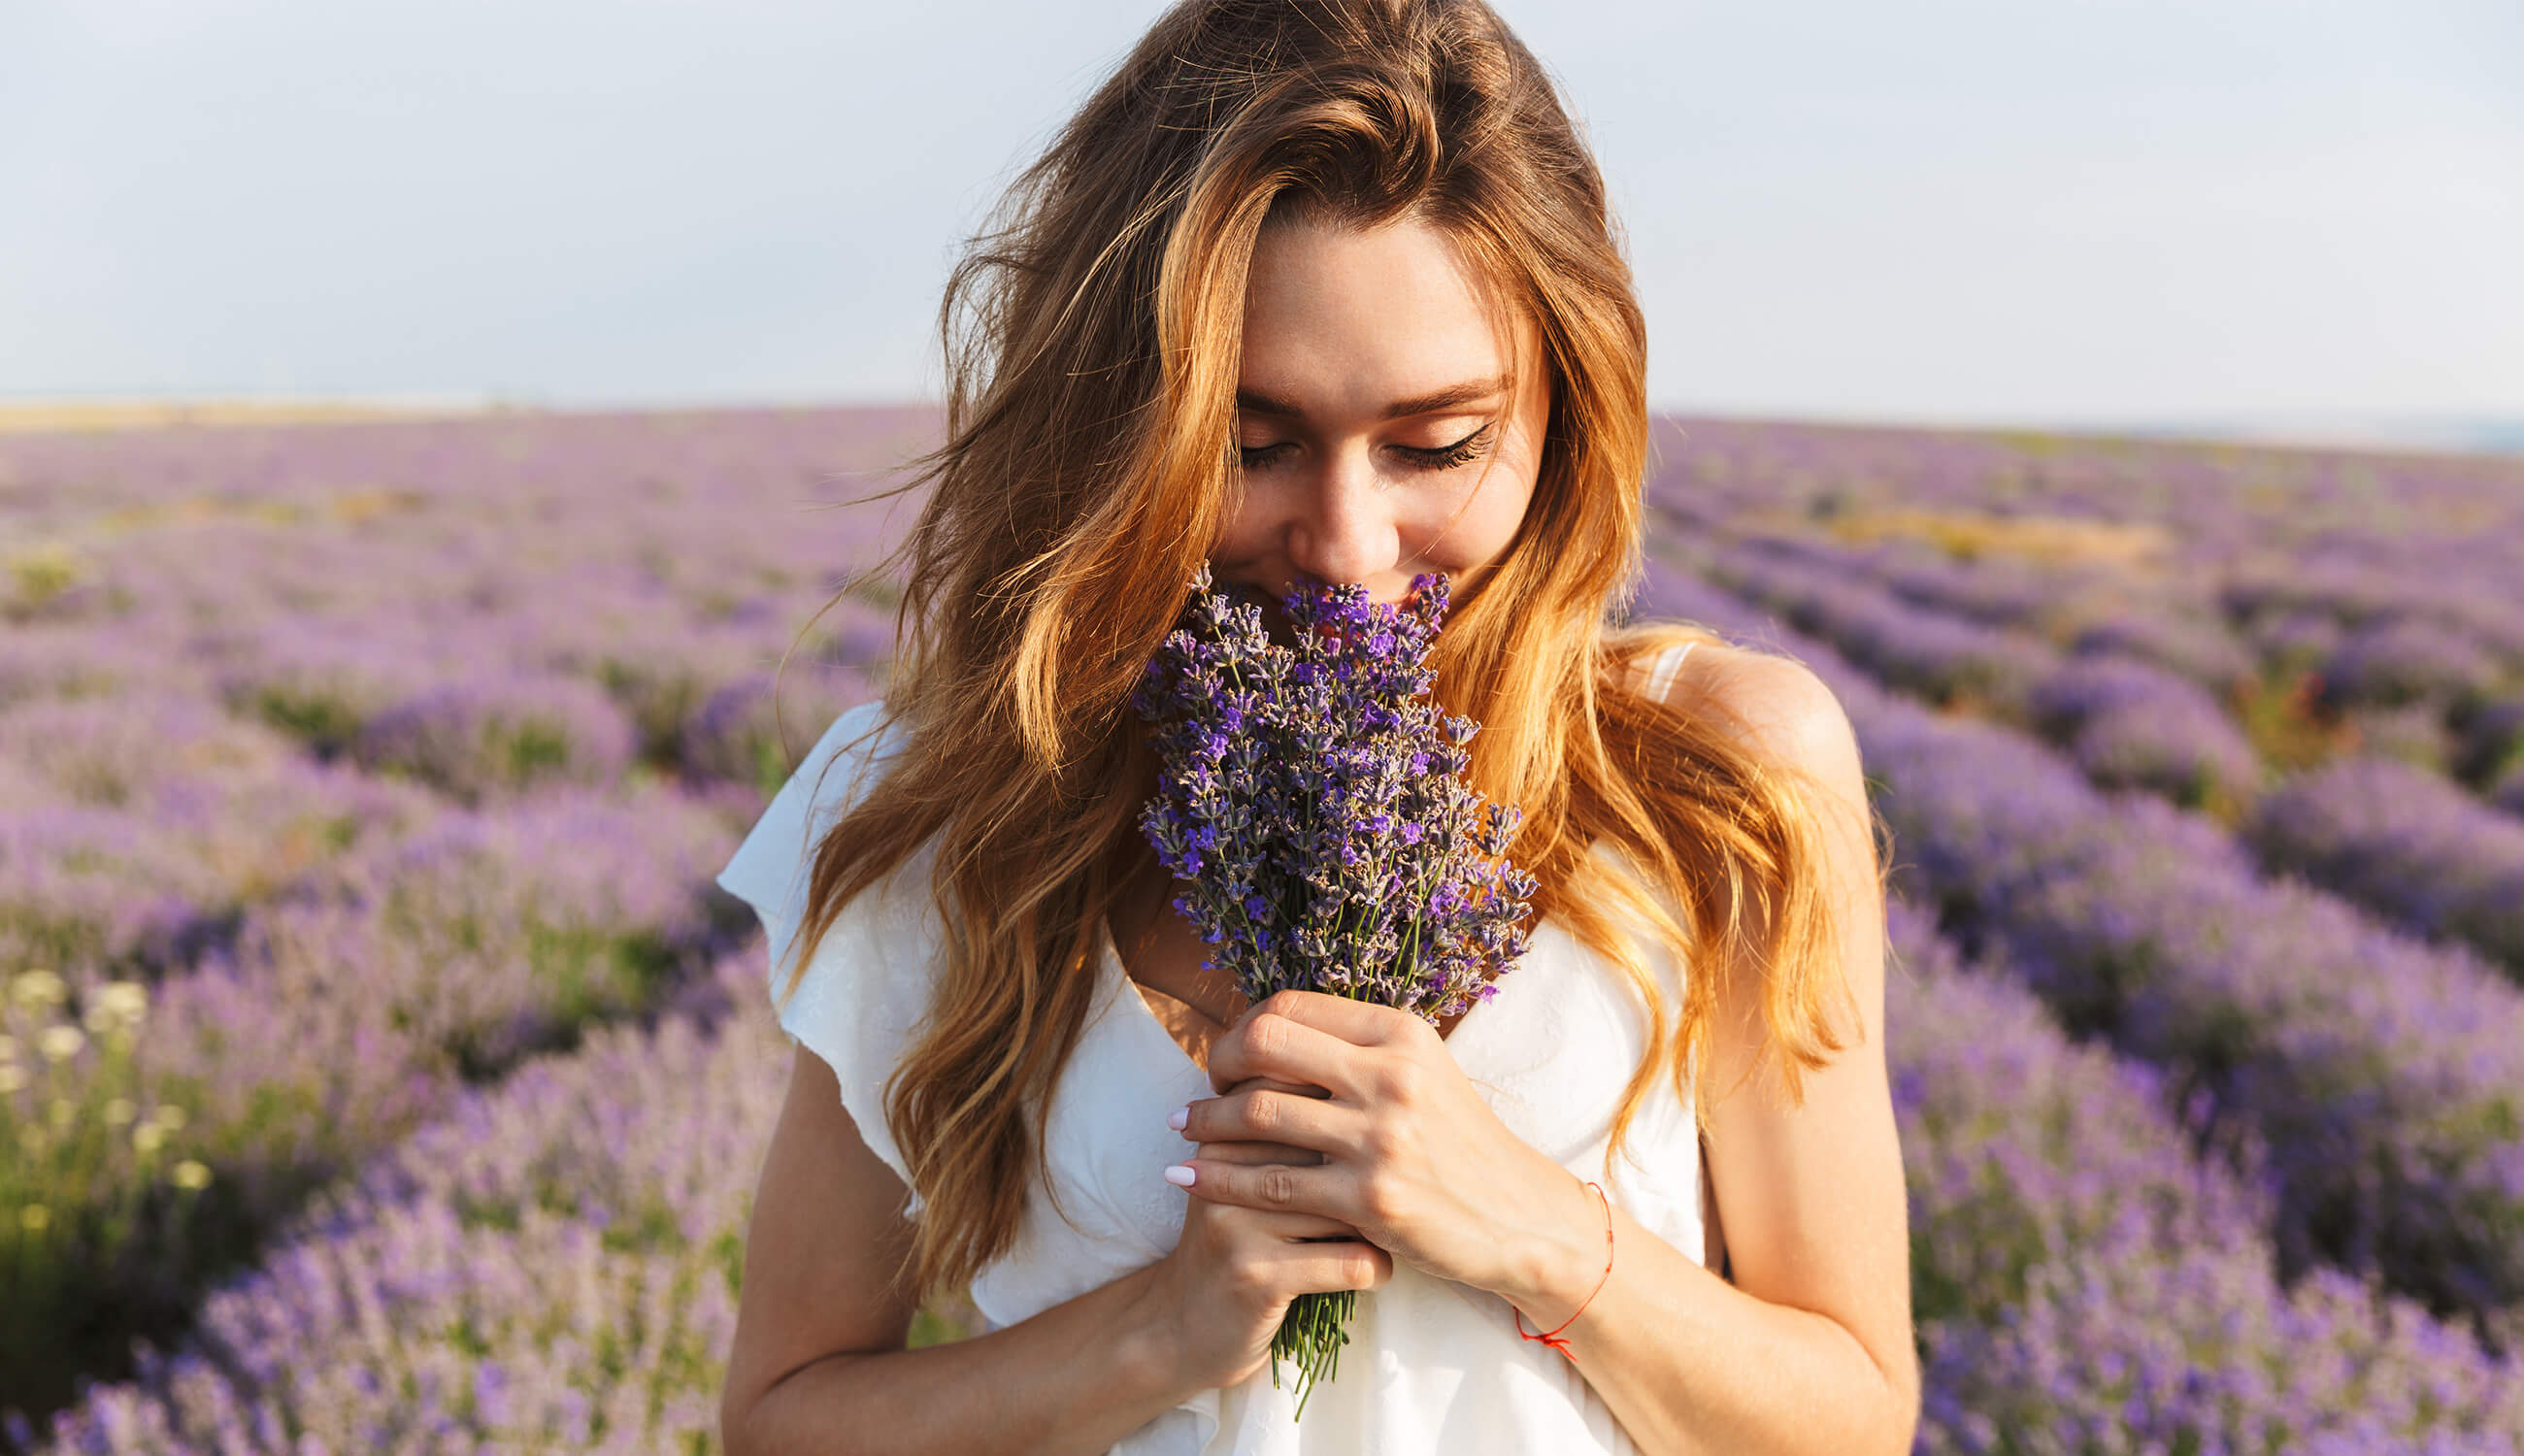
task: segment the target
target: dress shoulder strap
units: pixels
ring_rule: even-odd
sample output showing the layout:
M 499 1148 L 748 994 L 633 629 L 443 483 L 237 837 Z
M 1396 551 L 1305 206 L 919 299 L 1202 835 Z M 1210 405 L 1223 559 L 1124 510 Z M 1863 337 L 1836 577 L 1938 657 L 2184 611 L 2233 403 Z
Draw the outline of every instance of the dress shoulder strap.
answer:
M 1649 696 L 1662 702 L 1669 691 L 1675 675 L 1696 642 L 1686 642 L 1669 651 L 1661 656 L 1647 689 Z

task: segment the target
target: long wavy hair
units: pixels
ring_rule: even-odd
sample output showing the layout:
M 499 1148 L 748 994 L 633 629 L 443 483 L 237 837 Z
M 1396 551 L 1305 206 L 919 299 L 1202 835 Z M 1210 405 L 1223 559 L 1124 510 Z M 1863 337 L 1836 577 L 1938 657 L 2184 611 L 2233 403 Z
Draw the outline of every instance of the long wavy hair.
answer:
M 1553 390 L 1535 491 L 1519 532 L 1477 588 L 1456 598 L 1431 655 L 1439 704 L 1481 722 L 1466 776 L 1476 792 L 1524 811 L 1512 858 L 1539 882 L 1531 909 L 1624 969 L 1647 1005 L 1650 1051 L 1628 1081 L 1612 1131 L 1616 1150 L 1658 1075 L 1670 1076 L 1707 1133 L 1713 1066 L 1705 1049 L 1727 967 L 1752 967 L 1783 1086 L 1801 1106 L 1802 1074 L 1843 1048 L 1823 1005 L 1835 987 L 1812 785 L 1751 752 L 1715 702 L 1661 704 L 1630 687 L 1630 669 L 1652 652 L 1717 635 L 1690 624 L 1626 620 L 1643 572 L 1642 491 L 1648 445 L 1643 323 L 1597 168 L 1539 63 L 1482 0 L 1183 0 L 1169 9 L 1015 182 L 952 272 L 937 321 L 948 370 L 946 437 L 890 495 L 929 486 L 914 528 L 871 573 L 903 569 L 883 724 L 903 727 L 901 755 L 818 844 L 784 1004 L 822 933 L 849 902 L 929 845 L 944 946 L 925 1024 L 884 1087 L 884 1112 L 925 1204 L 907 1268 L 919 1299 L 958 1288 L 1010 1247 L 1044 1158 L 1044 1115 L 1097 994 L 1100 920 L 1153 859 L 1136 823 L 1158 767 L 1127 697 L 1171 628 L 1241 485 L 1231 445 L 1246 276 L 1260 230 L 1296 217 L 1364 228 L 1409 219 L 1440 228 L 1492 283 L 1488 296 L 1538 322 Z M 1619 905 L 1693 968 L 1676 1008 L 1612 908 Z M 1586 852 L 1599 840 L 1626 851 L 1640 878 Z

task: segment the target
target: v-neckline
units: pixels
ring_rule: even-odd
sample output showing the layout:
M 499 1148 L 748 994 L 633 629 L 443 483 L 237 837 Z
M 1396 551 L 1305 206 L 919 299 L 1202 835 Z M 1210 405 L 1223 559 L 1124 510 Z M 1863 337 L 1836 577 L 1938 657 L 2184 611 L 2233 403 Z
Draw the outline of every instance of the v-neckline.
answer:
M 1099 958 L 1110 979 L 1119 983 L 1114 992 L 1137 1008 L 1132 1019 L 1144 1023 L 1173 1054 L 1179 1066 L 1206 1080 L 1208 1070 L 1187 1052 L 1142 995 L 1120 956 L 1107 918 L 1097 916 Z M 1492 995 L 1475 999 L 1474 1003 L 1439 1040 L 1452 1052 L 1457 1037 L 1489 1005 L 1506 993 L 1509 977 L 1529 963 L 1531 945 L 1529 937 L 1529 955 L 1491 980 Z

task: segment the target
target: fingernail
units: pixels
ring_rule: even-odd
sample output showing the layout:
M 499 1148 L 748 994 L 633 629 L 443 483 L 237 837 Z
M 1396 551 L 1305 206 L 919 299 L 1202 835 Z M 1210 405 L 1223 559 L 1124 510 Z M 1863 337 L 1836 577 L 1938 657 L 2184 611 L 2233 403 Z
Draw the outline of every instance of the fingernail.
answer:
M 1171 1113 L 1168 1119 L 1169 1128 L 1180 1131 L 1187 1127 L 1189 1118 L 1189 1104 Z
M 1164 1171 L 1165 1179 L 1178 1187 L 1189 1187 L 1194 1183 L 1195 1171 L 1189 1164 L 1168 1166 Z

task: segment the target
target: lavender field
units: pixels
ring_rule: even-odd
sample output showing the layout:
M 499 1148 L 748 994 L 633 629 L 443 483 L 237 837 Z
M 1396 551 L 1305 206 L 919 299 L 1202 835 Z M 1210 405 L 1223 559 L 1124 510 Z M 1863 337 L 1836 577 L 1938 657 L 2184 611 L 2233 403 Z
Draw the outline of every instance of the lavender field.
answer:
M 843 507 L 927 439 L 923 413 L 844 410 L 460 418 L 0 435 L 0 1440 L 10 1451 L 710 1451 L 749 1201 L 790 1054 L 769 1014 L 760 929 L 709 877 L 832 716 L 885 691 L 893 600 L 873 582 L 814 615 L 909 522 L 913 501 Z M 1679 420 L 1660 427 L 1649 573 L 1632 614 L 1689 618 L 1811 662 L 1850 708 L 1898 862 L 1887 1039 L 1911 1192 L 1927 1452 L 2524 1452 L 2524 461 Z M 915 1344 L 972 1329 L 960 1303 L 924 1311 Z

